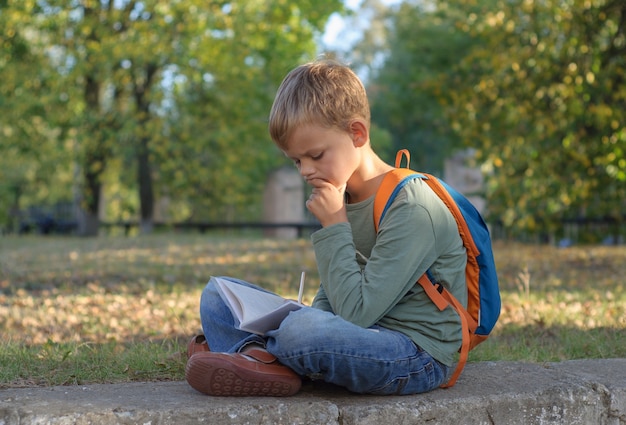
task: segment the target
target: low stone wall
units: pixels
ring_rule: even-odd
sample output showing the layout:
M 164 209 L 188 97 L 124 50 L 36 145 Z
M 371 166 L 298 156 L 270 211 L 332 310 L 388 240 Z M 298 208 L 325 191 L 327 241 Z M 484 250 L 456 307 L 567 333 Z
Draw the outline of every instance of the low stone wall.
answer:
M 0 390 L 0 424 L 153 424 L 324 424 L 361 425 L 448 424 L 453 425 L 492 424 L 626 425 L 626 359 L 585 360 L 540 364 L 509 362 L 470 363 L 454 388 L 419 395 L 385 397 L 356 395 L 339 388 L 319 383 L 307 382 L 296 396 L 287 398 L 217 398 L 204 396 L 190 388 L 185 382 L 141 383 L 14 389 Z

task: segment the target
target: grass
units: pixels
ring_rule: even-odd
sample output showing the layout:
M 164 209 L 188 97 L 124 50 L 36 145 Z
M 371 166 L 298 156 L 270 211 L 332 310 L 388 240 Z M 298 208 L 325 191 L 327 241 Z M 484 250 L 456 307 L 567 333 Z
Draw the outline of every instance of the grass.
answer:
M 130 238 L 0 237 L 0 388 L 15 387 L 183 379 L 187 339 L 200 330 L 198 307 L 200 292 L 211 275 L 231 275 L 251 281 L 289 297 L 297 296 L 300 271 L 306 270 L 308 284 L 304 302 L 311 303 L 319 280 L 309 240 L 278 241 L 254 237 L 166 234 Z M 511 360 L 538 362 L 583 358 L 626 357 L 626 294 L 623 277 L 626 273 L 626 247 L 585 246 L 563 249 L 547 246 L 498 243 L 494 246 L 503 299 L 502 315 L 492 337 L 470 354 L 470 361 Z
M 180 380 L 184 370 L 184 365 L 180 343 L 175 340 L 159 343 L 154 342 L 126 343 L 109 342 L 103 343 L 86 343 L 68 342 L 60 343 L 50 340 L 40 345 L 24 345 L 13 343 L 6 343 L 0 346 L 0 387 L 16 387 L 66 385 L 93 383 L 107 383 L 133 381 Z

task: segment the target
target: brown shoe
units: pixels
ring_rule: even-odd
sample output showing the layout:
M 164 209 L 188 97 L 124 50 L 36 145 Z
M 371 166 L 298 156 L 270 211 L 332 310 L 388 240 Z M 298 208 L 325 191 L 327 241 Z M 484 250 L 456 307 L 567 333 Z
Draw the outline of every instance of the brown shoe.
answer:
M 301 379 L 296 373 L 289 368 L 279 363 L 275 357 L 263 349 L 254 348 L 242 353 L 228 354 L 230 353 L 198 352 L 188 359 L 185 371 L 186 379 L 190 386 L 202 393 L 213 396 L 289 396 L 298 392 L 302 384 Z
M 187 355 L 188 359 L 194 354 L 200 352 L 206 352 L 210 351 L 208 344 L 204 335 L 200 334 L 193 337 L 188 344 Z

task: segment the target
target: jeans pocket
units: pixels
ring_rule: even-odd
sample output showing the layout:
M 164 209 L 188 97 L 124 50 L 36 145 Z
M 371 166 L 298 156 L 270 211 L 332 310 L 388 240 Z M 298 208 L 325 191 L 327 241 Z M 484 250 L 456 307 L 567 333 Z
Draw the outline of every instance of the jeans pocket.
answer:
M 383 386 L 367 393 L 374 395 L 402 395 L 405 387 L 410 378 L 411 377 L 397 377 L 389 381 Z
M 378 395 L 407 395 L 428 392 L 438 387 L 441 383 L 443 376 L 443 372 L 436 366 L 433 360 L 427 362 L 421 367 L 416 370 L 412 371 L 407 375 L 399 376 L 395 376 L 382 386 L 370 392 L 371 394 Z

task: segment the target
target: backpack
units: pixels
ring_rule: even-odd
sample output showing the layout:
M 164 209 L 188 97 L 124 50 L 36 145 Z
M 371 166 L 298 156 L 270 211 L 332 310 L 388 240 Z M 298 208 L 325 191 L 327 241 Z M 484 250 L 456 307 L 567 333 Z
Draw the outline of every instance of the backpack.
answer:
M 408 150 L 404 149 L 397 152 L 395 168 L 385 176 L 375 197 L 374 206 L 374 224 L 377 232 L 380 224 L 398 192 L 406 183 L 416 178 L 422 179 L 440 198 L 451 212 L 454 217 L 467 254 L 467 261 L 465 273 L 468 294 L 467 309 L 446 289 L 437 282 L 433 282 L 428 271 L 417 281 L 441 312 L 450 305 L 460 316 L 463 336 L 459 359 L 456 369 L 448 381 L 442 388 L 452 387 L 460 375 L 467 361 L 469 351 L 488 338 L 500 314 L 501 301 L 489 230 L 479 212 L 465 197 L 441 180 L 431 175 L 414 171 L 408 168 L 410 157 Z M 407 157 L 407 168 L 399 168 L 403 155 Z

